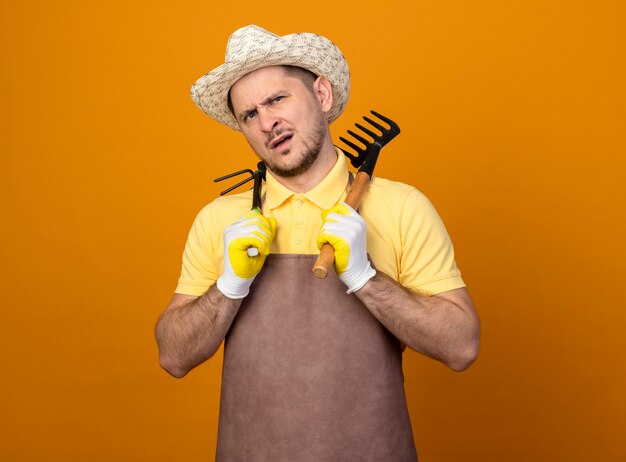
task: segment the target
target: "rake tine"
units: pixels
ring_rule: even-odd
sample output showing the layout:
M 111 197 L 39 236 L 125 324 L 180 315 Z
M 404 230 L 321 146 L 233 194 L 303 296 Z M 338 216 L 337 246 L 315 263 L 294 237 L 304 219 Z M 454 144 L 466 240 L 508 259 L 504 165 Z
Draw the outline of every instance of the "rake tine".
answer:
M 222 176 L 213 180 L 214 182 L 218 182 L 246 173 L 250 173 L 248 174 L 253 175 L 253 171 L 249 169 L 245 169 L 226 175 Z
M 396 123 L 390 119 L 372 110 L 370 112 L 378 118 L 389 124 L 391 128 L 390 130 L 396 134 L 400 133 L 400 129 L 397 123 Z
M 363 119 L 376 128 L 382 132 L 383 134 L 389 130 L 373 120 L 367 117 L 368 116 L 363 116 Z
M 362 164 L 359 160 L 358 157 L 356 157 L 346 151 L 342 149 L 343 154 L 350 159 L 350 161 L 351 165 L 355 168 L 359 168 Z
M 349 158 L 351 163 L 353 167 L 358 168 L 361 166 L 366 156 L 366 150 L 355 144 L 349 140 L 343 137 L 339 137 L 340 140 L 348 146 L 352 148 L 358 155 L 354 155 L 348 151 L 342 148 L 342 152 Z
M 355 138 L 360 141 L 367 146 L 367 145 L 372 143 L 368 140 L 361 136 L 350 130 L 347 130 L 347 132 Z
M 230 187 L 227 189 L 221 192 L 220 195 L 224 195 L 235 189 L 244 184 L 254 179 L 254 176 L 252 176 L 248 178 L 243 180 L 235 185 Z
M 379 138 L 380 136 L 381 135 L 377 134 L 363 126 L 357 123 L 355 123 L 355 126 L 371 137 L 375 140 Z
M 363 151 L 363 149 L 352 142 L 342 137 L 339 137 L 339 139 L 347 145 L 349 146 L 356 151 L 359 152 Z

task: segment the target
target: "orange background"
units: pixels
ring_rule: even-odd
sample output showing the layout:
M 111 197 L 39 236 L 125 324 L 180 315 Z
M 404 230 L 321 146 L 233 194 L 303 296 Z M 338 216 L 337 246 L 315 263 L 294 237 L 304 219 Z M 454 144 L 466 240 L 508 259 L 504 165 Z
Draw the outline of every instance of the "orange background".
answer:
M 0 128 L 2 228 L 1 414 L 0 459 L 8 461 L 211 461 L 215 445 L 221 358 L 214 358 L 178 382 L 159 369 L 153 324 L 174 291 L 187 232 L 197 211 L 223 188 L 212 183 L 214 177 L 257 163 L 242 137 L 204 116 L 188 98 L 189 87 L 196 78 L 221 63 L 227 38 L 239 26 L 255 23 L 280 34 L 312 30 L 335 40 L 350 62 L 354 89 L 345 115 L 331 127 L 336 138 L 372 107 L 398 121 L 404 133 L 383 152 L 376 174 L 413 184 L 428 195 L 442 215 L 455 244 L 457 259 L 482 320 L 482 351 L 474 367 L 460 375 L 411 351 L 405 354 L 406 388 L 421 461 L 626 461 L 626 448 L 619 441 L 626 425 L 625 320 L 625 126 L 624 3 L 620 1 L 392 1 L 307 3 L 124 1 L 92 2 L 61 0 L 0 3 Z

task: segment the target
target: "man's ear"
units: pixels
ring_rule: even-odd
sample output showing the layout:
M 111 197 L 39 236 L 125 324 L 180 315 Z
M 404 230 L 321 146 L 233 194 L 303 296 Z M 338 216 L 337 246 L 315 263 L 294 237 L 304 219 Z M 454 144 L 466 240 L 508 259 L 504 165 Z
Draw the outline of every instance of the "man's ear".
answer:
M 319 76 L 316 80 L 313 85 L 313 92 L 315 96 L 319 101 L 322 108 L 323 112 L 327 112 L 331 109 L 333 101 L 332 86 L 330 82 L 323 76 Z

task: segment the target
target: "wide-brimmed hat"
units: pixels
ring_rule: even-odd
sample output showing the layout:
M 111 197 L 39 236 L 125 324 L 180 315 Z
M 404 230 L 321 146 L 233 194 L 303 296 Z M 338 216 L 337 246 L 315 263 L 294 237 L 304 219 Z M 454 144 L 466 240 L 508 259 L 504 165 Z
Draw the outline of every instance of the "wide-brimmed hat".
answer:
M 278 36 L 255 25 L 250 25 L 239 29 L 232 34 L 228 41 L 224 63 L 196 81 L 191 88 L 191 97 L 194 102 L 203 112 L 231 128 L 239 130 L 236 120 L 228 107 L 228 94 L 233 84 L 239 79 L 250 72 L 260 68 L 278 65 L 289 65 L 303 68 L 328 79 L 332 86 L 333 98 L 333 105 L 326 115 L 329 123 L 338 118 L 343 111 L 349 98 L 350 76 L 348 65 L 342 53 L 334 43 L 322 36 L 311 33 L 298 33 L 282 36 Z

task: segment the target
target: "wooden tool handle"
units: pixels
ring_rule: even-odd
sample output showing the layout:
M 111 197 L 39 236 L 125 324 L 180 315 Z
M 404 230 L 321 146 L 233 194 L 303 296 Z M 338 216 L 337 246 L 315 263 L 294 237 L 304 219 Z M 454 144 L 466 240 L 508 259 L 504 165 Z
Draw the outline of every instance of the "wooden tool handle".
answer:
M 346 203 L 356 210 L 359 206 L 369 184 L 370 176 L 364 172 L 358 172 L 352 184 L 349 192 L 345 200 Z M 334 261 L 334 249 L 330 243 L 324 244 L 312 270 L 316 278 L 323 279 L 327 277 L 328 272 Z

